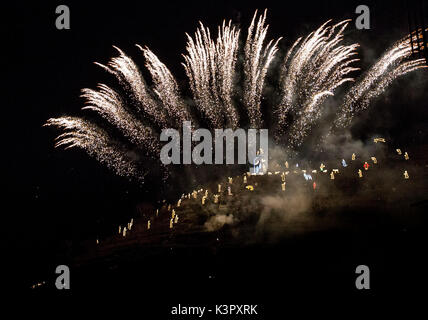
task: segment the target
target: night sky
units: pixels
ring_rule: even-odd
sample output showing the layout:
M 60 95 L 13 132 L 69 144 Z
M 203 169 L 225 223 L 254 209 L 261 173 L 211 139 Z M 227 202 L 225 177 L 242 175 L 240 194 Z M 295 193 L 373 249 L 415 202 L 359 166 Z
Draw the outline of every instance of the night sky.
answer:
M 268 9 L 269 39 L 284 37 L 280 44 L 282 54 L 300 35 L 306 34 L 331 18 L 335 21 L 356 17 L 355 9 L 362 1 L 318 1 L 311 3 L 303 1 L 206 1 L 167 1 L 107 2 L 48 1 L 41 3 L 20 2 L 4 10 L 10 21 L 6 28 L 6 39 L 12 43 L 2 49 L 10 58 L 3 61 L 8 85 L 6 95 L 10 97 L 3 104 L 4 145 L 2 154 L 7 163 L 3 167 L 3 178 L 8 205 L 3 208 L 3 216 L 7 219 L 2 229 L 6 239 L 3 243 L 9 258 L 2 261 L 10 272 L 29 272 L 31 278 L 70 256 L 73 241 L 93 236 L 91 229 L 125 221 L 135 213 L 136 205 L 143 202 L 151 203 L 156 192 L 117 176 L 81 151 L 76 149 L 64 151 L 53 147 L 58 130 L 42 127 L 48 118 L 66 115 L 85 115 L 82 111 L 83 101 L 79 96 L 82 88 L 93 88 L 100 82 L 111 83 L 111 79 L 93 61 L 104 63 L 115 54 L 112 45 L 118 46 L 133 58 L 141 68 L 145 61 L 133 44 L 146 45 L 164 62 L 182 85 L 186 83 L 182 65 L 186 42 L 185 33 L 193 34 L 199 20 L 214 30 L 225 18 L 241 25 L 244 35 L 255 10 Z M 427 124 L 428 79 L 425 71 L 410 75 L 396 81 L 386 93 L 374 103 L 352 130 L 355 137 L 365 139 L 374 134 L 384 135 L 397 142 L 413 145 L 423 144 L 428 136 Z M 344 35 L 347 41 L 358 41 L 361 45 L 359 52 L 362 70 L 366 70 L 394 41 L 406 35 L 408 27 L 404 1 L 363 1 L 371 9 L 371 30 L 357 30 L 353 21 Z M 56 30 L 55 25 L 55 9 L 58 4 L 68 4 L 71 14 L 71 30 Z

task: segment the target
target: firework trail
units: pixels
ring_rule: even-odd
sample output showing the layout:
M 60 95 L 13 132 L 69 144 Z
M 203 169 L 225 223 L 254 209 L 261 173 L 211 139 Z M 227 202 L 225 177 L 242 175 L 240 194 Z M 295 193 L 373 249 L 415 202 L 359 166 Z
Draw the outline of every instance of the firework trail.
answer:
M 119 82 L 130 95 L 134 104 L 138 110 L 144 113 L 148 119 L 155 123 L 158 126 L 162 128 L 168 125 L 165 109 L 154 99 L 139 70 L 131 58 L 125 55 L 122 50 L 114 46 L 115 49 L 119 52 L 119 56 L 112 58 L 110 62 L 106 65 L 103 65 L 97 62 L 96 64 L 115 76 Z
M 189 80 L 191 90 L 195 101 L 202 114 L 206 116 L 212 128 L 219 128 L 228 125 L 236 128 L 238 124 L 238 113 L 232 101 L 233 87 L 238 46 L 239 35 L 240 31 L 231 26 L 231 21 L 226 25 L 224 20 L 222 27 L 219 27 L 217 40 L 214 42 L 211 38 L 209 29 L 204 27 L 202 22 L 195 34 L 195 39 L 186 33 L 188 39 L 187 46 L 187 55 L 184 55 L 185 62 L 183 65 Z
M 348 92 L 345 96 L 333 124 L 334 128 L 344 128 L 350 124 L 354 115 L 360 112 L 368 107 L 372 99 L 377 97 L 383 93 L 386 89 L 395 79 L 412 71 L 426 67 L 424 59 L 406 60 L 411 56 L 412 52 L 410 44 L 410 36 L 407 36 L 394 44 L 361 78 Z M 414 40 L 416 42 L 416 36 L 413 36 Z
M 49 119 L 44 126 L 54 126 L 65 131 L 63 134 L 59 135 L 56 139 L 55 147 L 64 146 L 66 149 L 76 147 L 83 149 L 89 154 L 112 170 L 118 175 L 123 176 L 133 177 L 138 180 L 142 181 L 147 172 L 135 159 L 130 150 L 113 139 L 101 128 L 83 119 L 74 117 L 63 117 L 56 119 Z
M 244 70 L 245 78 L 243 98 L 244 104 L 248 111 L 251 127 L 256 128 L 260 128 L 262 124 L 262 115 L 260 109 L 260 103 L 265 77 L 269 66 L 278 50 L 277 45 L 281 38 L 275 41 L 271 40 L 266 46 L 263 45 L 269 25 L 265 25 L 266 15 L 266 9 L 263 15 L 259 17 L 259 19 L 256 26 L 257 10 L 254 15 L 250 26 L 248 30 L 248 34 L 245 46 L 245 55 Z
M 244 126 L 238 110 L 243 109 L 248 113 L 249 124 L 253 128 L 262 128 L 263 117 L 260 107 L 264 84 L 268 69 L 277 53 L 279 39 L 265 43 L 268 28 L 265 11 L 261 16 L 254 14 L 243 48 L 244 54 L 243 70 L 238 70 L 237 57 L 240 47 L 239 43 L 240 29 L 225 21 L 218 29 L 218 35 L 214 41 L 209 30 L 201 22 L 193 37 L 187 34 L 187 47 L 183 65 L 188 78 L 193 100 L 190 104 L 182 97 L 177 82 L 169 70 L 150 49 L 137 45 L 146 60 L 145 66 L 151 75 L 152 85 L 148 86 L 135 62 L 117 47 L 118 55 L 105 64 L 95 63 L 116 77 L 122 90 L 117 91 L 104 84 L 99 84 L 96 89 L 82 89 L 82 96 L 86 101 L 84 109 L 92 110 L 118 130 L 126 141 L 115 139 L 99 126 L 81 118 L 67 117 L 49 119 L 45 125 L 61 129 L 64 133 L 58 136 L 55 146 L 76 147 L 82 149 L 120 175 L 135 178 L 141 181 L 149 169 L 142 168 L 143 157 L 159 160 L 160 145 L 159 140 L 160 129 L 181 128 L 184 121 L 191 121 L 196 127 L 200 119 L 191 116 L 193 105 L 211 129 Z M 307 36 L 298 39 L 286 54 L 280 70 L 279 87 L 280 103 L 272 108 L 275 113 L 274 124 L 277 141 L 287 141 L 288 147 L 298 148 L 323 112 L 323 104 L 328 97 L 334 95 L 336 89 L 343 84 L 355 80 L 348 74 L 359 69 L 354 67 L 357 44 L 342 45 L 343 35 L 349 19 L 333 25 L 328 21 Z M 334 126 L 341 127 L 348 125 L 354 114 L 366 108 L 371 100 L 381 94 L 395 78 L 424 66 L 422 60 L 407 60 L 411 53 L 408 37 L 396 43 L 347 93 L 337 115 Z M 242 94 L 237 100 L 233 97 L 238 93 L 236 82 L 242 72 L 244 80 Z
M 149 127 L 145 126 L 139 121 L 129 112 L 126 109 L 123 101 L 119 94 L 112 89 L 105 85 L 99 84 L 97 90 L 89 89 L 82 89 L 82 97 L 86 99 L 86 106 L 82 108 L 82 110 L 87 109 L 95 111 L 113 125 L 117 127 L 131 142 L 140 147 L 144 147 L 151 151 L 155 155 L 158 150 L 160 150 L 157 137 L 153 134 L 153 130 Z
M 334 90 L 345 82 L 353 81 L 353 78 L 346 76 L 351 72 L 359 69 L 349 65 L 359 60 L 351 58 L 356 55 L 357 44 L 347 45 L 339 45 L 343 38 L 343 34 L 349 19 L 332 26 L 328 26 L 329 20 L 314 32 L 310 34 L 303 40 L 299 38 L 287 53 L 282 66 L 280 88 L 282 97 L 276 111 L 278 115 L 277 131 L 276 135 L 277 139 L 282 138 L 286 132 L 291 145 L 297 146 L 301 144 L 312 124 L 320 117 L 322 104 L 327 97 L 334 95 Z M 293 122 L 288 121 L 291 117 Z
M 153 90 L 158 97 L 167 112 L 169 118 L 173 120 L 173 127 L 178 128 L 182 126 L 183 121 L 189 120 L 191 118 L 186 105 L 181 96 L 176 80 L 168 69 L 157 57 L 154 53 L 147 48 L 143 48 L 138 45 L 136 46 L 142 51 L 144 56 L 146 59 L 146 67 L 149 71 L 152 77 L 154 85 Z

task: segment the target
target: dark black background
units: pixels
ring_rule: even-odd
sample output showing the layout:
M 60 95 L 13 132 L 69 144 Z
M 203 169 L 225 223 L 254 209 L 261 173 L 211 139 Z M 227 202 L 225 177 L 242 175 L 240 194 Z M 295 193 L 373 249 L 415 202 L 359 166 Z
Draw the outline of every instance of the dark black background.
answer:
M 199 19 L 213 29 L 226 18 L 241 24 L 243 32 L 249 24 L 255 9 L 268 8 L 269 38 L 284 37 L 280 48 L 287 48 L 297 37 L 314 29 L 328 19 L 356 18 L 355 9 L 362 1 L 261 1 L 207 1 L 193 1 L 79 2 L 75 1 L 32 3 L 20 2 L 3 10 L 4 15 L 8 17 L 5 38 L 11 42 L 2 48 L 8 58 L 3 61 L 8 99 L 4 100 L 2 106 L 3 142 L 2 158 L 7 161 L 3 168 L 3 183 L 7 200 L 3 208 L 4 225 L 2 229 L 5 257 L 2 262 L 9 272 L 12 283 L 26 288 L 41 274 L 48 274 L 60 262 L 71 258 L 73 241 L 94 237 L 94 229 L 124 221 L 135 213 L 136 204 L 151 200 L 156 190 L 149 190 L 116 176 L 80 151 L 63 151 L 52 148 L 56 131 L 41 127 L 48 118 L 66 115 L 82 115 L 82 101 L 79 97 L 81 88 L 94 86 L 109 79 L 93 62 L 105 62 L 115 53 L 111 45 L 116 45 L 132 56 L 141 67 L 144 62 L 134 44 L 147 45 L 170 69 L 182 83 L 186 78 L 181 63 L 186 41 L 185 32 L 194 33 Z M 422 75 L 411 75 L 397 81 L 392 87 L 364 116 L 353 132 L 363 137 L 375 132 L 409 144 L 423 143 L 427 136 L 426 115 L 427 87 L 426 72 Z M 393 42 L 408 33 L 407 16 L 403 1 L 363 1 L 371 9 L 371 30 L 356 30 L 353 22 L 348 29 L 347 38 L 360 43 L 361 66 L 364 70 Z M 67 4 L 71 12 L 71 30 L 56 30 L 55 25 L 55 9 L 58 4 Z M 352 271 L 343 271 L 344 276 L 335 282 L 336 290 L 355 277 Z M 305 239 L 300 248 L 310 247 L 311 239 Z M 310 274 L 311 268 L 306 265 L 300 272 Z M 324 280 L 327 287 L 317 288 L 328 291 L 328 281 Z M 348 247 L 337 249 L 346 252 Z

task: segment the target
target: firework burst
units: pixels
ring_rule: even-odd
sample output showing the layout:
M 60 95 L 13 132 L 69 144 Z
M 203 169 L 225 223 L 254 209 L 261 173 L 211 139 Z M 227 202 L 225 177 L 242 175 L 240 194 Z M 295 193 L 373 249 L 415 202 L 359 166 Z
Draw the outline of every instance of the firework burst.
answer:
M 187 34 L 187 45 L 183 63 L 192 95 L 191 103 L 181 95 L 177 81 L 169 70 L 150 49 L 137 45 L 146 60 L 145 66 L 151 75 L 153 85 L 148 86 L 135 62 L 116 46 L 118 54 L 105 65 L 96 63 L 114 76 L 127 96 L 102 83 L 95 89 L 82 89 L 82 96 L 86 102 L 85 109 L 94 111 L 111 125 L 117 128 L 126 140 L 126 145 L 113 137 L 103 128 L 82 118 L 65 117 L 49 119 L 45 125 L 56 127 L 64 131 L 57 139 L 56 146 L 75 147 L 81 148 L 120 175 L 131 177 L 142 180 L 149 170 L 142 167 L 137 150 L 144 156 L 158 160 L 160 148 L 159 139 L 160 130 L 166 128 L 180 128 L 186 119 L 196 125 L 201 119 L 212 128 L 249 126 L 260 129 L 263 125 L 263 115 L 261 111 L 261 101 L 267 72 L 278 52 L 279 39 L 267 41 L 266 11 L 260 15 L 255 13 L 247 33 L 246 40 L 240 48 L 240 29 L 226 21 L 218 28 L 217 37 L 213 39 L 209 29 L 201 23 L 193 37 Z M 279 71 L 279 103 L 273 106 L 275 135 L 278 142 L 287 141 L 287 147 L 298 148 L 323 113 L 323 105 L 327 98 L 334 95 L 337 88 L 355 79 L 349 74 L 359 69 L 353 65 L 358 61 L 356 57 L 358 44 L 342 45 L 349 19 L 333 25 L 329 20 L 307 36 L 299 38 L 286 53 Z M 399 41 L 381 57 L 379 61 L 348 90 L 337 114 L 334 124 L 335 129 L 349 125 L 353 116 L 368 106 L 371 100 L 381 94 L 396 77 L 424 67 L 423 60 L 407 60 L 412 55 L 408 37 Z M 241 110 L 246 110 L 249 124 L 242 123 Z M 244 60 L 242 66 L 236 62 L 242 48 Z M 237 90 L 236 80 L 243 78 L 242 90 Z M 200 114 L 202 118 L 197 120 L 192 114 Z M 198 112 L 191 112 L 194 107 Z
M 337 128 L 342 128 L 349 126 L 355 114 L 357 114 L 368 107 L 373 98 L 377 97 L 383 93 L 386 89 L 395 79 L 412 71 L 427 67 L 424 59 L 408 60 L 412 53 L 410 42 L 410 35 L 397 42 L 383 54 L 383 55 L 359 80 L 354 86 L 352 86 L 345 96 L 333 124 Z M 416 36 L 413 36 L 413 41 L 416 41 Z
M 312 124 L 320 117 L 322 104 L 328 96 L 334 95 L 334 90 L 344 83 L 353 80 L 348 74 L 359 69 L 349 65 L 359 60 L 354 58 L 358 44 L 346 45 L 339 45 L 343 39 L 343 33 L 350 20 L 346 20 L 329 27 L 330 20 L 315 31 L 311 33 L 303 40 L 299 38 L 290 49 L 283 62 L 281 81 L 282 98 L 277 108 L 278 118 L 277 139 L 286 133 L 291 145 L 297 146 L 301 144 Z M 294 118 L 292 123 L 286 122 L 289 117 Z
M 132 155 L 131 151 L 123 145 L 113 139 L 106 131 L 94 124 L 84 119 L 73 117 L 63 117 L 55 119 L 49 119 L 45 125 L 48 126 L 54 126 L 65 131 L 63 134 L 59 135 L 56 139 L 55 147 L 63 146 L 66 149 L 76 147 L 83 149 L 89 154 L 112 170 L 117 174 L 123 176 L 133 177 L 138 180 L 142 181 L 148 170 L 144 168 L 135 159 Z

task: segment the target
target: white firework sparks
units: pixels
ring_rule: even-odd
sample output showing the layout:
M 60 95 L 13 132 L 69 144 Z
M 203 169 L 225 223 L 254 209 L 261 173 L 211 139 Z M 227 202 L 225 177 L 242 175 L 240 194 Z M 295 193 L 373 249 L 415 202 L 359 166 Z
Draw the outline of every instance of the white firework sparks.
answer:
M 103 84 L 99 84 L 97 90 L 89 89 L 82 89 L 82 95 L 86 100 L 87 106 L 82 108 L 96 111 L 98 113 L 113 125 L 117 127 L 130 141 L 140 147 L 144 147 L 151 151 L 154 156 L 159 149 L 160 151 L 157 137 L 153 134 L 153 130 L 149 127 L 145 126 L 131 113 L 126 110 L 122 98 L 114 90 Z
M 296 41 L 287 54 L 284 60 L 281 81 L 282 99 L 277 108 L 278 119 L 277 138 L 281 138 L 286 131 L 291 145 L 300 145 L 312 124 L 320 117 L 322 104 L 327 97 L 334 95 L 334 90 L 345 82 L 353 81 L 353 78 L 346 76 L 351 72 L 359 69 L 349 65 L 359 60 L 351 58 L 356 54 L 357 44 L 347 45 L 339 45 L 343 38 L 343 34 L 349 19 L 332 26 L 328 26 L 329 20 L 304 39 L 300 38 Z M 289 117 L 293 117 L 293 121 L 289 126 L 287 122 Z
M 210 30 L 204 27 L 202 22 L 195 34 L 195 39 L 188 35 L 187 50 L 188 54 L 184 56 L 185 62 L 183 65 L 187 74 L 194 99 L 202 114 L 207 117 L 210 123 L 213 128 L 219 128 L 225 125 L 225 119 L 231 127 L 236 127 L 238 123 L 238 116 L 236 108 L 233 104 L 232 99 L 234 78 L 239 36 L 240 31 L 236 28 L 231 26 L 231 21 L 226 25 L 225 21 L 220 29 L 219 27 L 217 40 L 215 42 L 211 39 Z
M 162 108 L 152 96 L 138 68 L 132 59 L 123 53 L 123 51 L 116 47 L 113 47 L 119 52 L 119 56 L 111 59 L 106 66 L 99 63 L 95 63 L 101 67 L 116 76 L 118 80 L 131 96 L 137 108 L 144 112 L 146 116 L 158 126 L 163 127 L 167 125 L 167 118 L 165 112 L 165 108 Z
M 271 40 L 265 47 L 264 43 L 269 25 L 265 25 L 266 15 L 266 9 L 264 14 L 260 16 L 256 26 L 257 10 L 254 15 L 250 26 L 248 30 L 248 34 L 244 50 L 245 54 L 244 70 L 245 78 L 243 97 L 244 104 L 248 111 L 251 126 L 257 128 L 262 126 L 262 115 L 260 109 L 261 96 L 267 71 L 275 55 L 278 50 L 277 45 L 281 38 L 275 41 Z
M 412 54 L 410 43 L 410 35 L 395 43 L 361 78 L 348 92 L 345 96 L 342 104 L 334 122 L 335 128 L 342 128 L 348 126 L 351 122 L 354 115 L 368 107 L 372 99 L 383 93 L 386 89 L 396 78 L 415 70 L 427 67 L 424 59 L 419 59 L 406 61 Z
M 105 65 L 96 63 L 117 78 L 122 90 L 117 91 L 106 85 L 100 83 L 96 89 L 82 89 L 82 96 L 86 101 L 85 109 L 93 110 L 119 130 L 127 141 L 126 145 L 115 139 L 99 126 L 81 118 L 65 117 L 47 120 L 46 126 L 56 127 L 64 131 L 57 139 L 56 147 L 63 146 L 67 148 L 78 147 L 108 166 L 118 174 L 142 180 L 149 169 L 142 168 L 140 157 L 150 157 L 158 161 L 160 148 L 159 139 L 160 129 L 173 127 L 179 130 L 184 120 L 197 124 L 199 119 L 192 118 L 191 107 L 195 107 L 212 128 L 247 126 L 242 121 L 236 104 L 239 100 L 248 114 L 249 124 L 252 128 L 262 128 L 263 116 L 260 108 L 263 89 L 267 72 L 278 51 L 278 39 L 265 43 L 268 28 L 265 11 L 261 16 L 254 14 L 243 49 L 244 53 L 243 70 L 238 70 L 237 57 L 239 50 L 240 29 L 230 22 L 220 25 L 216 40 L 211 38 L 210 30 L 201 23 L 193 38 L 187 34 L 187 50 L 183 65 L 188 78 L 193 100 L 190 104 L 181 94 L 177 82 L 169 70 L 150 49 L 136 45 L 142 52 L 146 61 L 145 66 L 151 75 L 153 86 L 148 86 L 135 62 L 117 47 L 118 56 L 113 58 Z M 307 36 L 299 38 L 286 54 L 280 72 L 279 86 L 281 99 L 279 104 L 273 107 L 276 116 L 273 120 L 278 140 L 285 136 L 288 146 L 297 147 L 301 145 L 311 128 L 321 116 L 325 99 L 335 94 L 335 90 L 343 84 L 355 80 L 348 74 L 359 69 L 352 65 L 359 60 L 355 57 L 358 44 L 342 45 L 343 35 L 349 19 L 333 25 L 328 21 Z M 334 122 L 335 127 L 342 127 L 349 124 L 354 114 L 366 108 L 371 100 L 381 94 L 395 78 L 412 71 L 425 67 L 423 59 L 407 60 L 412 55 L 408 36 L 396 43 L 348 92 Z M 236 82 L 239 76 L 243 72 L 242 92 L 239 97 Z
M 118 142 L 113 140 L 103 129 L 88 121 L 80 118 L 72 117 L 64 117 L 60 118 L 50 118 L 44 126 L 53 126 L 61 129 L 65 131 L 63 134 L 59 135 L 56 139 L 55 147 L 64 146 L 65 149 L 77 147 L 84 150 L 98 161 L 104 164 L 118 175 L 123 176 L 132 177 L 141 181 L 147 173 L 146 168 L 142 168 L 129 150 Z
M 138 45 L 137 46 L 143 53 L 146 60 L 146 67 L 149 71 L 152 77 L 154 84 L 153 90 L 160 100 L 167 112 L 170 119 L 174 119 L 174 127 L 179 128 L 182 124 L 182 122 L 190 119 L 190 115 L 187 106 L 181 97 L 177 82 L 169 70 L 158 58 L 154 53 L 147 48 L 143 48 Z

